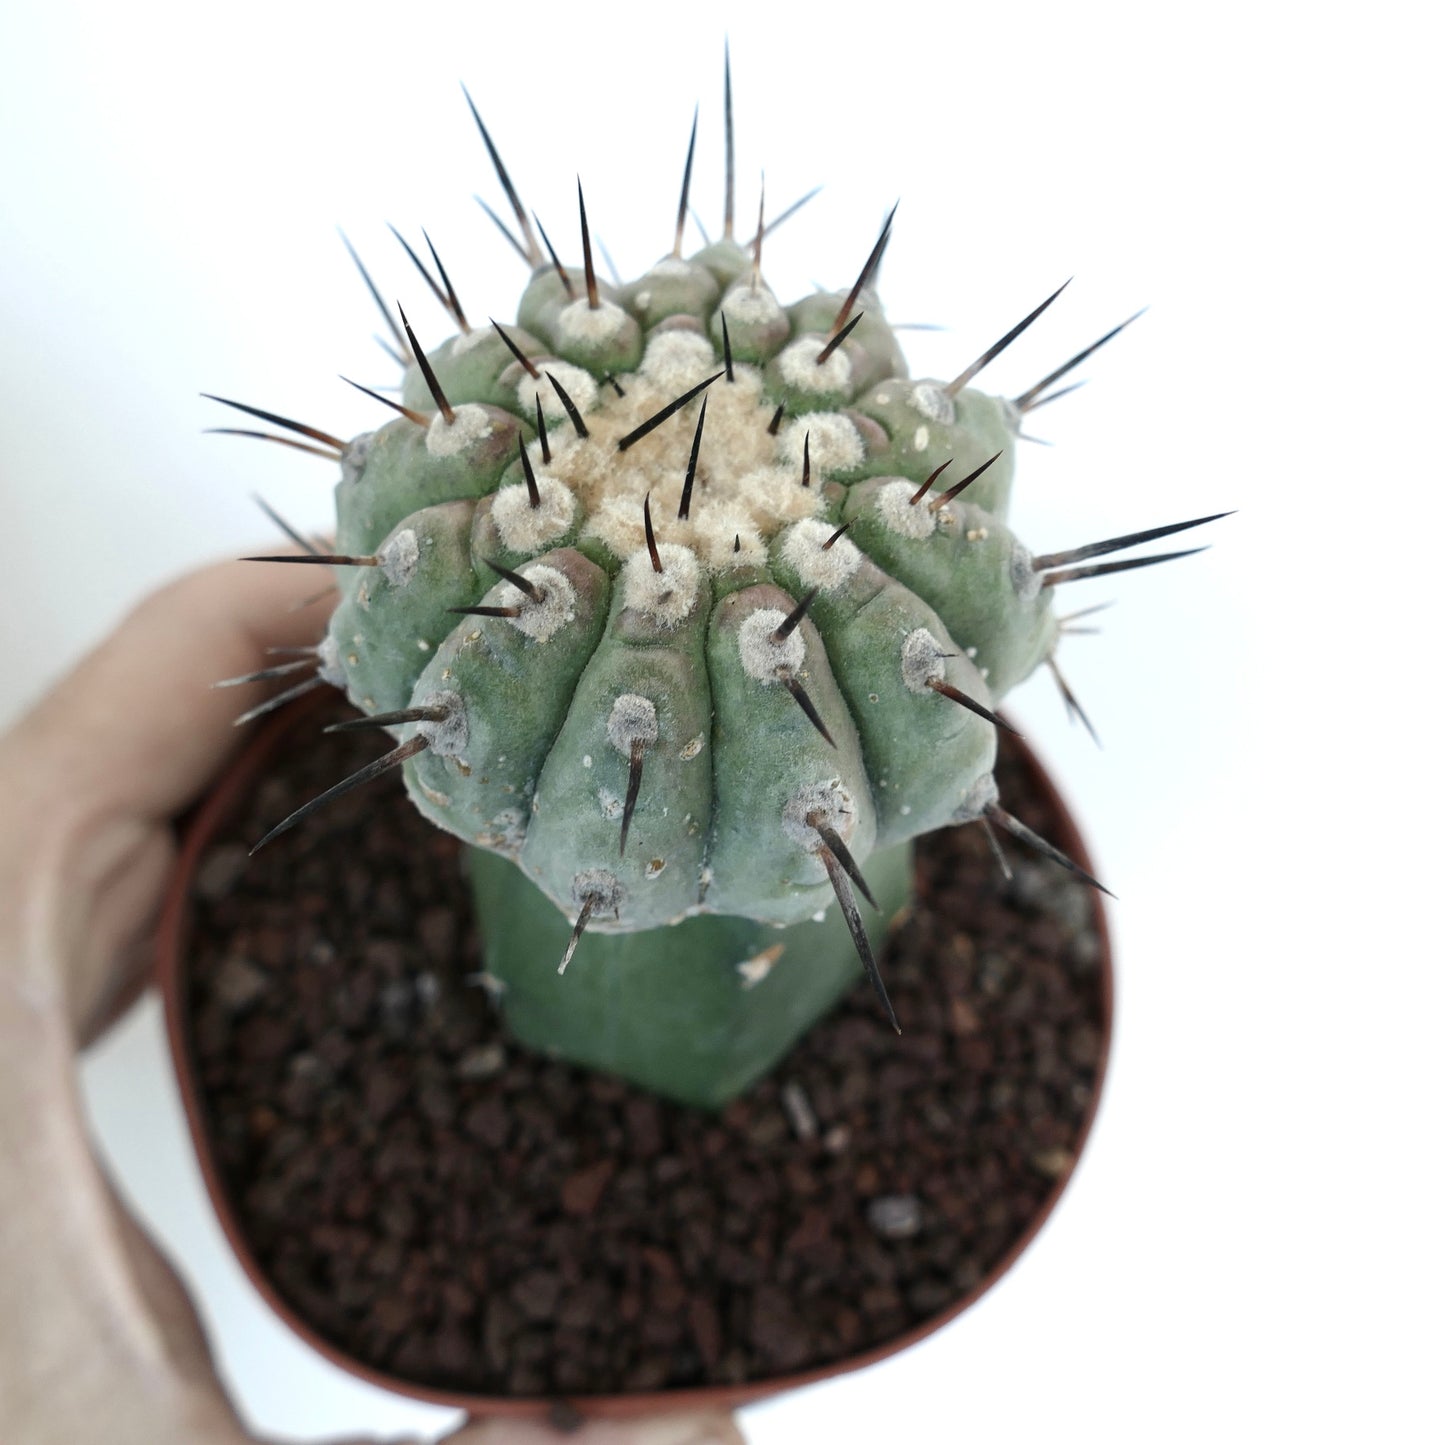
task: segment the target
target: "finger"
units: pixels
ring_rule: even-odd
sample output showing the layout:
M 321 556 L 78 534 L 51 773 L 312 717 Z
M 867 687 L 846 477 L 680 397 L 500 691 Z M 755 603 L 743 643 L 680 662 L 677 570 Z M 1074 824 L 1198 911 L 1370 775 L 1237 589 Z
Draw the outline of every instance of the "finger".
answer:
M 210 683 L 262 667 L 266 647 L 316 644 L 324 631 L 328 609 L 324 604 L 298 611 L 291 608 L 317 589 L 313 569 L 255 566 L 230 561 L 192 573 L 142 601 L 109 639 L 96 648 L 22 722 L 17 731 L 56 798 L 73 800 L 87 812 L 152 819 L 171 817 L 192 800 L 243 735 L 230 726 L 239 709 L 236 690 L 212 690 Z
M 56 942 L 66 948 L 68 1011 L 79 1049 L 87 1049 L 120 1019 L 148 984 L 154 971 L 157 907 L 174 864 L 176 845 L 171 828 L 128 820 L 104 830 L 104 835 L 92 839 L 91 857 L 112 856 L 112 865 L 95 878 L 88 905 L 78 926 L 56 935 Z
M 442 1440 L 438 1445 L 747 1445 L 743 1436 L 730 1416 L 717 1412 L 694 1413 L 627 1419 L 594 1421 L 566 1433 L 540 1422 L 494 1419 L 472 1423 Z
M 735 1422 L 722 1413 L 703 1413 L 596 1422 L 565 1431 L 539 1422 L 496 1419 L 471 1422 L 437 1441 L 435 1445 L 747 1445 Z M 409 1439 L 378 1442 L 373 1438 L 348 1437 L 343 1440 L 328 1440 L 325 1445 L 423 1445 L 420 1441 Z
M 174 1269 L 115 1196 L 113 1186 L 105 1181 L 120 1239 L 129 1264 L 132 1282 L 146 1308 L 145 1322 L 135 1321 L 157 1364 L 163 1361 L 166 1376 L 184 1382 L 188 1415 L 201 1410 L 217 1433 L 199 1436 L 207 1444 L 253 1439 L 245 1432 L 216 1374 L 214 1360 L 195 1306 Z
M 0 742 L 0 793 L 25 828 L 0 836 L 0 896 L 0 928 L 36 995 L 59 1003 L 78 1037 L 93 1038 L 136 981 L 122 965 L 149 927 L 167 869 L 171 846 L 169 820 L 197 795 L 242 736 L 232 725 L 235 692 L 210 688 L 216 678 L 255 669 L 268 645 L 293 646 L 318 641 L 326 621 L 326 609 L 291 610 L 315 583 L 294 576 L 295 568 L 260 568 L 227 562 L 193 573 L 146 599 Z
M 6 1441 L 188 1442 L 192 1445 L 243 1445 L 248 1440 L 217 1380 L 194 1309 L 170 1266 L 122 1210 L 91 1154 L 77 1099 L 69 1045 L 41 1020 L 28 1019 L 23 1061 L 26 1090 L 15 1089 L 0 1069 L 0 1216 L 0 1291 L 6 1303 L 0 1314 L 0 1433 Z M 17 1052 L 17 1020 L 0 996 L 0 1038 L 8 1044 L 7 1057 Z

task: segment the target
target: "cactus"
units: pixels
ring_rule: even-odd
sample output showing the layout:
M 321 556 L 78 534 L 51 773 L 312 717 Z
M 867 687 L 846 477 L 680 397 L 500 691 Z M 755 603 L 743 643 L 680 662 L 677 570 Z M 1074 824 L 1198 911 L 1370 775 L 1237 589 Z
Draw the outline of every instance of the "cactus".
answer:
M 1021 417 L 1071 388 L 1055 385 L 1117 329 L 1011 401 L 974 388 L 979 372 L 1058 297 L 1057 291 L 952 381 L 912 380 L 876 292 L 891 213 L 851 288 L 781 305 L 763 277 L 764 219 L 740 242 L 734 221 L 730 92 L 723 238 L 688 258 L 682 251 L 697 123 L 694 117 L 672 251 L 630 285 L 598 280 L 580 183 L 581 266 L 564 266 L 521 202 L 475 106 L 471 109 L 516 223 L 488 212 L 532 270 L 513 324 L 471 322 L 429 238 L 430 266 L 401 241 L 457 333 L 426 351 L 401 309 L 394 320 L 352 251 L 386 319 L 404 376 L 386 424 L 351 441 L 236 402 L 225 403 L 300 436 L 249 432 L 338 459 L 335 550 L 268 559 L 336 567 L 340 598 L 315 653 L 264 674 L 312 673 L 246 718 L 323 683 L 341 688 L 366 716 L 339 726 L 384 728 L 395 747 L 272 829 L 267 843 L 337 793 L 400 765 L 411 800 L 425 816 L 470 845 L 490 983 L 519 1039 L 697 1105 L 719 1106 L 768 1069 L 864 969 L 896 1028 L 876 956 L 883 929 L 908 900 L 910 839 L 949 824 L 992 824 L 1082 872 L 1004 811 L 992 779 L 1001 697 L 1042 663 L 1058 674 L 1059 585 L 1184 553 L 1099 562 L 1092 559 L 1214 519 L 1163 526 L 1045 557 L 1032 555 L 1006 524 Z

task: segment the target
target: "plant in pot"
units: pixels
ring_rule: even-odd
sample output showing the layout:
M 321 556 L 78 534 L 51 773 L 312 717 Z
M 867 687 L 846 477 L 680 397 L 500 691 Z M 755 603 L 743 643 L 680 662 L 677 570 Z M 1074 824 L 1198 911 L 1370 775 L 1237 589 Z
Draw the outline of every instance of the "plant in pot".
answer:
M 976 389 L 978 374 L 1057 299 L 1058 290 L 951 380 L 912 380 L 876 289 L 892 214 L 848 286 L 782 305 L 764 279 L 765 215 L 739 228 L 730 181 L 721 239 L 684 256 L 693 150 L 689 142 L 672 251 L 631 284 L 599 279 L 579 184 L 580 265 L 565 266 L 519 196 L 479 115 L 475 119 L 513 218 L 493 217 L 532 270 L 513 323 L 479 322 L 463 306 L 434 247 L 407 251 L 455 333 L 425 347 L 405 313 L 380 304 L 402 372 L 399 396 L 370 393 L 391 418 L 351 441 L 248 404 L 225 402 L 276 430 L 244 429 L 339 461 L 335 543 L 254 561 L 335 568 L 338 596 L 324 635 L 305 655 L 234 683 L 286 675 L 286 690 L 245 717 L 330 684 L 362 712 L 330 731 L 389 735 L 390 749 L 272 823 L 256 847 L 278 840 L 361 785 L 399 769 L 415 813 L 462 844 L 485 953 L 456 972 L 474 973 L 513 1040 L 543 1060 L 520 1064 L 541 1094 L 567 1087 L 672 1134 L 674 1166 L 644 1179 L 643 1191 L 692 1185 L 689 1129 L 717 1156 L 729 1118 L 767 1136 L 746 1106 L 794 1049 L 835 1026 L 838 1049 L 898 1047 L 914 1093 L 938 1056 L 908 1052 L 908 1027 L 936 1012 L 927 980 L 896 1009 L 884 946 L 890 924 L 916 911 L 913 839 L 970 823 L 1002 864 L 997 834 L 1008 834 L 1066 879 L 1095 880 L 1015 813 L 998 783 L 1002 696 L 1053 656 L 1068 626 L 1055 601 L 1068 583 L 1185 554 L 1112 555 L 1215 519 L 1166 524 L 1043 556 L 1030 553 L 1006 522 L 1021 420 L 1071 387 L 1064 378 L 1119 327 L 1010 400 Z M 748 1382 L 713 1306 L 657 1238 L 639 1245 L 640 1264 L 617 1264 L 596 1211 L 615 1169 L 573 1142 L 558 1213 L 608 1268 L 670 1281 L 687 1340 L 614 1377 L 536 1358 L 537 1329 L 555 1315 L 574 1260 L 519 1299 L 524 1369 L 505 1369 L 508 1328 L 459 1303 L 444 1359 L 422 1359 L 390 1337 L 383 1376 L 436 1398 L 495 1403 L 509 1379 L 529 1410 L 563 1394 L 596 1409 L 603 1389 L 720 1386 L 738 1400 L 824 1363 L 825 1348 L 789 1349 L 794 1306 L 771 1298 L 774 1367 Z M 855 1168 L 875 1240 L 912 1239 L 921 1205 L 869 1165 Z M 849 1148 L 802 1087 L 775 1095 L 789 1131 L 837 1154 Z M 947 1020 L 983 1079 L 990 1050 L 965 999 Z M 1066 1175 L 1073 1134 L 1033 1153 L 1037 1172 Z M 499 1270 L 487 1265 L 455 1283 L 463 1296 L 493 1288 Z M 883 1346 L 863 1329 L 834 1352 L 861 1358 Z M 872 1012 L 838 1013 L 862 972 Z M 658 1296 L 623 1286 L 622 1322 Z M 495 1056 L 470 1048 L 472 1079 L 492 1080 Z M 923 1290 L 904 1326 L 949 1303 Z M 1053 1196 L 1009 1223 L 1021 1241 Z M 515 1247 L 547 1255 L 538 1230 L 522 1225 Z M 831 1228 L 804 1210 L 790 1241 Z M 678 1252 L 684 1259 L 718 1252 L 711 1235 Z M 363 1192 L 351 1222 L 385 1207 Z M 1096 1082 L 1098 1030 L 1082 1061 Z

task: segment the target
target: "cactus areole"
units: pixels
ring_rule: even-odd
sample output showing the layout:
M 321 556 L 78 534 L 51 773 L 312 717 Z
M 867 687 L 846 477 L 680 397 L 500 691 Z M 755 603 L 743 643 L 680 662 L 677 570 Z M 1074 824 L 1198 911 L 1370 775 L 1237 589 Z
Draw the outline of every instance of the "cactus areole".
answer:
M 478 118 L 517 227 L 502 229 L 533 270 L 512 323 L 470 322 L 433 248 L 431 269 L 407 248 L 457 334 L 426 350 L 404 315 L 390 325 L 405 376 L 387 423 L 350 441 L 244 406 L 339 461 L 335 552 L 280 559 L 334 564 L 340 595 L 307 683 L 339 687 L 397 745 L 349 784 L 401 765 L 410 798 L 428 819 L 471 845 L 488 986 L 521 1041 L 700 1106 L 719 1106 L 769 1069 L 865 969 L 880 997 L 880 1027 L 896 1026 L 875 951 L 910 891 L 909 839 L 932 828 L 981 820 L 1052 852 L 1003 810 L 992 780 L 1000 698 L 1053 654 L 1062 632 L 1053 602 L 1058 582 L 1144 563 L 1071 564 L 1194 524 L 1179 524 L 1037 559 L 1006 524 L 1020 419 L 1082 355 L 1013 401 L 972 388 L 972 379 L 1048 302 L 953 381 L 912 380 L 874 286 L 892 215 L 852 287 L 782 305 L 763 277 L 763 216 L 745 243 L 735 239 L 730 184 L 723 239 L 684 257 L 685 182 L 674 249 L 631 284 L 598 281 L 579 187 L 583 265 L 564 267 L 538 236 Z

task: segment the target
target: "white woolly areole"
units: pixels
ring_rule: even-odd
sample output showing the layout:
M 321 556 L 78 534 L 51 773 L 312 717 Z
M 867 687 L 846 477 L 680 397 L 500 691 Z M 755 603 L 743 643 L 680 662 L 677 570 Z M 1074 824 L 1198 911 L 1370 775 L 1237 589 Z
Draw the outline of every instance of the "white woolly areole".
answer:
M 468 728 L 463 697 L 453 689 L 429 694 L 414 700 L 414 705 L 445 709 L 445 715 L 440 721 L 422 720 L 416 724 L 416 732 L 427 739 L 430 750 L 435 755 L 460 757 L 464 755 L 468 739 Z
M 747 675 L 766 684 L 776 683 L 780 672 L 795 674 L 803 665 L 806 649 L 801 632 L 797 626 L 782 642 L 775 641 L 772 634 L 786 619 L 786 614 L 775 608 L 760 608 L 745 618 L 738 630 L 738 646 L 740 658 Z
M 703 564 L 713 572 L 739 567 L 761 566 L 766 562 L 767 546 L 750 512 L 741 505 L 733 503 L 710 503 L 707 512 L 707 527 L 698 529 L 697 543 Z
M 728 292 L 721 303 L 723 311 L 729 319 L 746 325 L 759 326 L 773 322 L 783 315 L 783 309 L 772 292 L 761 282 L 755 289 L 749 282 L 736 286 Z
M 398 588 L 405 587 L 414 577 L 419 561 L 419 547 L 415 531 L 406 527 L 384 544 L 377 554 L 380 568 L 390 584 Z
M 1010 558 L 1010 577 L 1016 593 L 1022 600 L 1032 600 L 1037 597 L 1042 587 L 1042 575 L 1034 569 L 1032 554 L 1019 542 L 1015 539 Z
M 517 395 L 526 416 L 534 415 L 536 397 L 540 395 L 544 417 L 552 421 L 563 420 L 571 427 L 566 409 L 548 378 L 549 373 L 559 382 L 578 410 L 584 416 L 595 409 L 598 399 L 597 383 L 588 371 L 563 361 L 549 359 L 534 363 L 543 374 L 537 379 L 524 372 L 517 385 Z
M 316 648 L 317 666 L 317 674 L 326 684 L 342 689 L 345 685 L 345 675 L 341 666 L 339 643 L 329 633 L 321 639 Z
M 929 686 L 930 681 L 942 681 L 945 673 L 944 659 L 946 655 L 942 646 L 927 628 L 917 628 L 904 639 L 901 655 L 902 674 L 906 686 L 915 694 L 924 694 L 932 690 Z
M 679 393 L 684 392 L 720 368 L 712 343 L 699 333 L 686 330 L 657 331 L 649 341 L 639 368 L 639 373 L 658 386 Z
M 820 366 L 818 359 L 828 343 L 826 338 L 813 335 L 805 335 L 792 342 L 780 352 L 776 360 L 779 373 L 785 382 L 800 391 L 817 394 L 849 391 L 852 374 L 851 363 L 840 344 Z
M 340 463 L 343 482 L 353 484 L 358 481 L 371 451 L 376 432 L 367 432 L 354 437 L 345 445 Z
M 951 425 L 956 422 L 956 409 L 953 399 L 944 388 L 933 382 L 918 382 L 913 387 L 908 397 L 909 405 L 927 420 L 937 423 Z
M 986 814 L 987 809 L 998 802 L 999 792 L 993 773 L 988 773 L 979 778 L 964 792 L 961 803 L 951 816 L 951 824 L 960 824 L 975 821 Z
M 804 442 L 806 436 L 815 487 L 827 473 L 836 470 L 854 470 L 862 464 L 866 453 L 862 437 L 850 418 L 837 412 L 815 412 L 792 420 L 783 427 L 778 440 L 779 459 L 796 467 L 800 477 Z
M 815 517 L 797 522 L 785 535 L 782 546 L 783 557 L 792 566 L 806 586 L 829 592 L 840 586 L 855 574 L 862 560 L 862 553 L 846 536 L 838 537 L 826 551 L 824 546 L 838 529 Z
M 663 570 L 658 573 L 653 567 L 650 555 L 645 547 L 632 555 L 625 564 L 622 576 L 625 606 L 640 612 L 650 620 L 662 626 L 674 626 L 689 616 L 696 604 L 702 573 L 696 555 L 683 545 L 663 542 L 657 546 Z
M 592 308 L 584 296 L 572 302 L 561 310 L 557 317 L 557 327 L 564 341 L 595 345 L 603 345 L 616 339 L 626 330 L 630 319 L 627 313 L 613 302 L 600 298 L 597 308 Z M 563 384 L 571 394 L 571 387 L 563 379 Z
M 542 564 L 530 564 L 521 574 L 543 593 L 541 600 L 534 600 L 510 582 L 502 582 L 496 591 L 495 605 L 520 608 L 520 616 L 506 619 L 513 627 L 540 642 L 546 642 L 562 627 L 576 616 L 576 594 L 572 583 L 561 571 Z
M 570 490 L 554 477 L 542 472 L 535 472 L 535 479 L 539 494 L 539 504 L 534 509 L 525 483 L 500 488 L 494 496 L 491 514 L 505 547 L 513 552 L 538 552 L 570 530 L 576 511 L 576 502 Z
M 590 904 L 593 913 L 615 913 L 626 896 L 626 891 L 618 878 L 610 870 L 595 868 L 580 871 L 573 877 L 571 889 L 573 903 L 578 907 Z
M 818 474 L 815 470 L 811 486 L 804 488 L 801 484 L 801 469 L 775 464 L 750 472 L 740 480 L 737 491 L 765 532 L 770 534 L 786 524 L 815 514 L 822 505 Z
M 810 853 L 816 853 L 824 844 L 816 828 L 820 826 L 831 829 L 846 845 L 851 839 L 857 825 L 852 797 L 837 777 L 827 781 L 804 785 L 796 791 L 784 806 L 782 816 L 782 830 L 788 838 Z
M 658 735 L 656 708 L 652 701 L 640 695 L 628 693 L 619 695 L 613 705 L 607 723 L 607 731 L 610 742 L 619 752 L 630 756 L 633 744 L 639 741 L 648 747 L 656 743 Z
M 435 457 L 448 457 L 456 455 L 491 436 L 493 428 L 488 412 L 481 405 L 465 403 L 452 408 L 454 420 L 449 424 L 440 412 L 432 420 L 427 429 L 425 443 L 428 453 Z
M 895 534 L 914 539 L 922 539 L 931 536 L 936 531 L 938 516 L 929 505 L 927 495 L 915 505 L 910 505 L 910 499 L 917 493 L 918 485 L 903 479 L 885 483 L 877 492 L 875 506 L 884 525 Z

